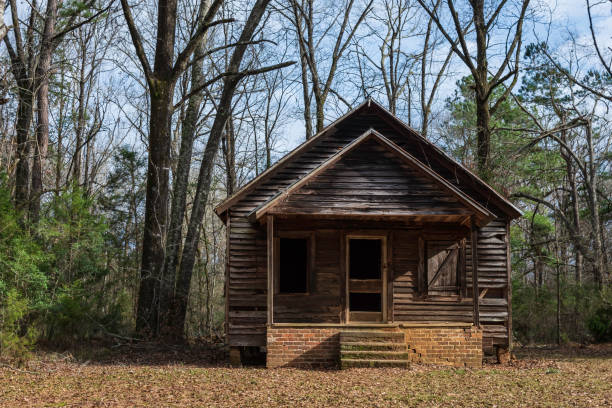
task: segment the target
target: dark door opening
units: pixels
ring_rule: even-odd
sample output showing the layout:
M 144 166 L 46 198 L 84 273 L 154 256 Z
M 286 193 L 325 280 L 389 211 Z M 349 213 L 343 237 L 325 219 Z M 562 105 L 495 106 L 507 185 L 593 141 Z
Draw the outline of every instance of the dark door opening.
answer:
M 349 268 L 350 272 L 350 279 L 381 279 L 381 239 L 350 239 L 350 264 Z
M 348 308 L 350 321 L 383 321 L 383 307 L 384 299 L 383 253 L 384 247 L 382 238 L 360 238 L 349 238 L 347 242 L 348 246 Z

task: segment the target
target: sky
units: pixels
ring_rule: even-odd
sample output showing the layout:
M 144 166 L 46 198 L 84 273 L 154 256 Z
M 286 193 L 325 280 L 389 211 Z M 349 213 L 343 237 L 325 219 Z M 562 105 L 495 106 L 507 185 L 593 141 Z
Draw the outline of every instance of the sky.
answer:
M 569 49 L 570 32 L 577 37 L 578 43 L 591 43 L 586 5 L 586 0 L 531 0 L 532 9 L 538 10 L 537 17 L 538 23 L 526 22 L 524 29 L 524 45 L 540 40 L 548 40 L 553 49 Z M 608 0 L 593 0 L 591 4 L 599 4 L 593 10 L 595 28 L 600 45 L 604 48 L 612 47 L 612 9 Z M 291 119 L 285 126 L 282 140 L 279 140 L 277 156 L 281 156 L 299 144 L 304 140 L 304 125 L 298 114 L 294 114 Z M 456 80 L 468 74 L 468 70 L 458 58 L 454 58 L 451 70 L 453 76 L 444 82 L 439 90 L 438 99 L 440 105 L 445 99 L 454 93 Z M 336 110 L 328 110 L 326 119 L 326 123 L 330 123 L 343 113 Z M 29 7 L 27 0 L 21 0 L 20 7 Z M 7 24 L 11 24 L 10 13 L 5 16 Z M 494 57 L 489 66 L 494 69 L 496 64 Z M 294 95 L 297 101 L 301 96 L 301 90 Z M 420 116 L 413 109 L 413 116 Z M 342 110 L 346 108 L 342 104 Z M 385 103 L 384 99 L 379 101 Z M 294 113 L 298 109 L 293 109 Z
M 574 35 L 579 44 L 592 44 L 586 5 L 586 0 L 531 0 L 531 5 L 536 14 L 533 19 L 525 23 L 524 28 L 523 47 L 533 42 L 548 41 L 552 49 L 570 49 L 570 38 Z M 612 10 L 610 0 L 591 0 L 593 20 L 596 34 L 602 48 L 612 47 Z M 450 69 L 454 76 L 443 83 L 438 92 L 438 103 L 442 103 L 447 98 L 453 95 L 456 88 L 455 82 L 462 77 L 469 74 L 469 70 L 459 59 L 455 57 Z M 280 150 L 288 151 L 304 141 L 304 123 L 297 118 L 286 126 L 286 134 L 290 135 L 280 144 Z M 327 111 L 326 124 L 333 122 L 341 113 Z M 475 56 L 475 42 L 468 42 L 468 47 Z M 494 57 L 489 65 L 493 71 L 496 66 Z M 418 111 L 412 114 L 418 116 Z M 521 86 L 519 81 L 517 88 Z

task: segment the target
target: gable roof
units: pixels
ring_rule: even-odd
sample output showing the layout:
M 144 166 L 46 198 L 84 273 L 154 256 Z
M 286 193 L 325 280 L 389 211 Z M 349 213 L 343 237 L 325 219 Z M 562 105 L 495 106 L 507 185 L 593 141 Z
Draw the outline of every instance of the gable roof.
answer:
M 286 197 L 295 192 L 308 183 L 313 179 L 338 162 L 344 157 L 367 141 L 372 140 L 391 152 L 404 162 L 438 185 L 441 189 L 455 198 L 475 214 L 480 225 L 484 225 L 494 218 L 494 214 L 447 181 L 397 145 L 380 133 L 373 129 L 369 129 L 326 160 L 305 176 L 297 180 L 289 186 L 256 208 L 249 214 L 249 218 L 253 221 L 259 219 L 283 201 Z
M 449 156 L 442 150 L 426 139 L 372 99 L 368 99 L 357 107 L 339 118 L 324 129 L 300 145 L 281 159 L 275 164 L 252 180 L 217 206 L 214 211 L 224 220 L 226 211 L 246 197 L 264 183 L 272 178 L 288 166 L 291 162 L 310 150 L 319 142 L 334 135 L 338 128 L 352 122 L 352 119 L 364 115 L 375 115 L 401 135 L 406 142 L 420 149 L 423 157 L 419 158 L 413 156 L 404 148 L 386 138 L 389 142 L 393 143 L 395 148 L 409 155 L 423 167 L 455 187 L 455 193 L 460 192 L 481 206 L 488 210 L 488 205 L 491 204 L 509 218 L 516 218 L 522 215 L 521 211 L 508 200 L 499 194 L 490 186 L 469 170 Z M 434 162 L 442 167 L 436 171 L 430 163 Z M 342 151 L 353 143 L 351 142 L 342 147 Z M 446 175 L 439 174 L 441 169 L 445 171 Z M 290 185 L 299 182 L 299 178 L 293 181 Z M 327 162 L 331 157 L 322 161 Z

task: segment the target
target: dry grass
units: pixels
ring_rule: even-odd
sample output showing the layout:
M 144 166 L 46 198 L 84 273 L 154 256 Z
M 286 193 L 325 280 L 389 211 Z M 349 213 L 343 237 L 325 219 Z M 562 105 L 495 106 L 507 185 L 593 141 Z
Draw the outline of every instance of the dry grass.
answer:
M 0 406 L 232 406 L 345 406 L 349 407 L 396 406 L 440 406 L 449 407 L 500 406 L 534 407 L 541 406 L 612 406 L 612 344 L 604 347 L 570 348 L 559 350 L 536 349 L 517 351 L 518 359 L 508 366 L 489 365 L 477 370 L 458 370 L 429 367 L 414 367 L 409 370 L 395 369 L 358 369 L 343 371 L 317 371 L 286 369 L 269 370 L 258 368 L 231 369 L 222 365 L 210 366 L 197 352 L 190 355 L 175 353 L 127 353 L 98 356 L 89 361 L 67 355 L 45 354 L 21 371 L 6 367 L 0 368 Z

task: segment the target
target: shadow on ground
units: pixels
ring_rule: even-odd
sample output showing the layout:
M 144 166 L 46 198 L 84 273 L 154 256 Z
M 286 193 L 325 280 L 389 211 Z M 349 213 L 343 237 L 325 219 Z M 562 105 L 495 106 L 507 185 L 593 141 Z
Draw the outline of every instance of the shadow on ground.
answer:
M 157 366 L 180 365 L 194 367 L 212 367 L 227 366 L 229 362 L 227 348 L 221 343 L 212 343 L 202 342 L 194 344 L 171 344 L 144 342 L 119 344 L 106 342 L 94 341 L 89 343 L 60 347 L 56 345 L 43 345 L 40 349 L 40 354 L 47 359 L 55 359 L 84 364 Z

